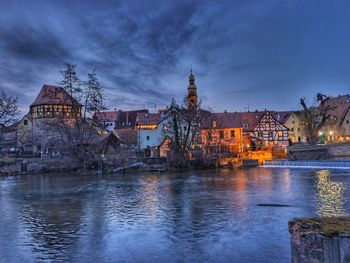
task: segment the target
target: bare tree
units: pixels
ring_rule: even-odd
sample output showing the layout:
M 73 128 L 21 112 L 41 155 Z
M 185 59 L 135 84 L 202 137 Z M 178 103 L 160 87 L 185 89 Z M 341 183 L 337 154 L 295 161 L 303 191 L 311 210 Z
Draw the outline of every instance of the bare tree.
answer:
M 9 96 L 4 93 L 6 92 L 1 91 L 0 94 L 0 140 L 1 139 L 3 132 L 3 128 L 1 128 L 1 126 L 4 127 L 9 124 L 15 121 L 16 116 L 19 114 L 18 105 L 17 107 L 18 98 L 13 96 Z
M 97 70 L 93 70 L 92 72 L 88 74 L 88 80 L 84 82 L 84 112 L 83 116 L 84 120 L 86 117 L 86 113 L 90 113 L 92 116 L 97 112 L 104 111 L 102 110 L 107 110 L 107 108 L 104 104 L 104 100 L 103 89 L 97 78 L 96 71 Z
M 67 69 L 61 72 L 63 76 L 63 80 L 59 82 L 70 96 L 71 106 L 71 112 L 67 114 L 61 114 L 55 122 L 53 122 L 52 128 L 58 132 L 60 136 L 62 150 L 67 151 L 79 161 L 85 164 L 88 158 L 89 153 L 92 152 L 97 138 L 103 129 L 90 118 L 86 117 L 86 113 L 94 113 L 105 109 L 103 91 L 102 87 L 97 79 L 95 69 L 92 73 L 88 74 L 88 80 L 84 82 L 81 82 L 75 71 L 75 65 L 67 64 Z M 78 103 L 80 100 L 83 104 Z M 82 115 L 82 110 L 84 111 Z
M 174 165 L 180 167 L 187 166 L 190 153 L 194 146 L 200 143 L 200 139 L 201 124 L 202 118 L 204 111 L 199 107 L 188 108 L 184 106 L 180 106 L 176 104 L 175 100 L 173 100 L 168 110 L 168 115 L 170 119 L 169 126 L 164 131 L 163 129 L 164 137 L 171 139 L 170 147 L 174 155 Z
M 300 103 L 303 109 L 301 113 L 301 118 L 304 123 L 306 127 L 305 128 L 308 135 L 310 145 L 311 144 L 315 144 L 317 143 L 319 131 L 321 130 L 330 116 L 329 112 L 337 108 L 326 103 L 329 101 L 330 97 L 327 96 L 320 93 L 316 94 L 316 102 L 319 104 L 316 106 L 307 106 L 304 98 L 300 98 Z
M 70 64 L 65 65 L 67 66 L 66 70 L 64 70 L 60 71 L 63 77 L 63 80 L 58 83 L 61 87 L 62 86 L 65 90 L 71 97 L 73 100 L 73 98 L 79 102 L 82 98 L 83 94 L 83 91 L 81 87 L 82 83 L 82 82 L 79 78 L 76 72 L 76 65 Z

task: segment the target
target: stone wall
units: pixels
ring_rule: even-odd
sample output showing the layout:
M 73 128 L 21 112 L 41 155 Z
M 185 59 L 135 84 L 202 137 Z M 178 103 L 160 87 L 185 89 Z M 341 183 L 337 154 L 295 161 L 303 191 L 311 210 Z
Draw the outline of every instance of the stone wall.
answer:
M 350 217 L 334 217 L 332 218 L 313 218 L 309 219 L 305 218 L 301 219 L 295 219 L 289 222 L 289 230 L 291 237 L 292 263 L 343 263 L 350 262 Z
M 289 160 L 304 160 L 327 159 L 346 158 L 350 158 L 350 143 L 349 142 L 345 143 L 338 143 L 322 145 L 298 145 L 289 147 Z M 306 156 L 310 156 L 309 158 Z

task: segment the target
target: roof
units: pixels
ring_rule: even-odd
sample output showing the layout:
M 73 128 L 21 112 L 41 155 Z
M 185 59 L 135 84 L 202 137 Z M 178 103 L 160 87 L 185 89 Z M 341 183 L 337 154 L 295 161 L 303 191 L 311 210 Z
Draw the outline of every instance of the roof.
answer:
M 136 122 L 136 118 L 138 113 L 148 113 L 150 112 L 146 109 L 141 109 L 143 110 L 124 111 L 118 111 L 118 115 L 116 128 L 118 129 L 123 128 L 134 128 Z
M 283 124 L 287 121 L 288 117 L 292 115 L 292 114 L 296 112 L 294 111 L 279 111 L 274 113 L 277 115 L 275 116 L 276 120 L 282 123 Z
M 256 111 L 254 112 L 241 112 L 241 127 L 243 127 L 243 131 L 245 132 L 250 131 L 254 131 L 255 128 L 263 116 L 264 114 L 265 116 L 266 111 Z M 242 125 L 246 123 L 249 125 L 246 128 L 244 125 Z
M 245 112 L 240 112 L 241 116 L 242 122 L 243 131 L 246 132 L 254 131 L 255 128 L 266 113 L 269 112 L 272 117 L 282 124 L 284 124 L 288 118 L 295 111 L 273 111 L 265 110 L 265 111 Z M 247 128 L 244 127 L 243 123 L 245 123 L 249 124 Z
M 216 127 L 219 128 L 240 128 L 242 127 L 241 120 L 241 113 L 223 112 L 225 113 L 211 113 L 208 117 L 203 120 L 203 124 L 202 125 L 203 129 L 207 129 L 214 128 L 213 126 L 213 122 L 216 122 Z
M 329 106 L 334 108 L 327 113 L 337 118 L 337 119 L 341 119 L 341 118 L 347 111 L 350 105 L 350 96 L 348 95 L 344 95 L 340 96 L 340 95 L 337 97 L 331 97 L 325 104 L 326 107 Z
M 161 114 L 157 113 L 137 113 L 137 115 L 136 120 L 137 124 L 142 125 L 147 125 L 158 124 L 162 117 Z
M 95 113 L 94 118 L 97 121 L 117 121 L 118 117 L 118 112 L 116 111 L 106 111 L 104 112 L 99 112 Z
M 32 108 L 32 106 L 45 105 L 80 105 L 77 101 L 68 94 L 62 87 L 44 84 L 35 100 L 31 105 Z

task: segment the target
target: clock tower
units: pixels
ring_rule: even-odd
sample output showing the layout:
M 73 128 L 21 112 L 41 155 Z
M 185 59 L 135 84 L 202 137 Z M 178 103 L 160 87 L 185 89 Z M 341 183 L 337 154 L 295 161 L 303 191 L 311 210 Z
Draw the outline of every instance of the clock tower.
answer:
M 192 69 L 191 69 L 189 77 L 189 84 L 187 90 L 188 88 L 187 105 L 188 109 L 193 110 L 193 109 L 197 109 L 198 105 L 197 88 L 195 82 L 195 77 L 192 72 Z

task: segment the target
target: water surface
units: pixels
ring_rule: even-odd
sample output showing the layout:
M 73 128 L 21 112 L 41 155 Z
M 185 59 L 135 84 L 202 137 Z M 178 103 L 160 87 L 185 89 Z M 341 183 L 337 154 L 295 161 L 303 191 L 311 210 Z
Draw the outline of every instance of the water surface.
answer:
M 349 196 L 350 171 L 340 170 L 328 170 L 265 168 L 253 168 L 246 170 L 200 171 L 174 174 L 144 174 L 140 175 L 88 176 L 76 174 L 54 174 L 11 177 L 0 178 L 0 262 L 252 262 L 290 262 L 290 242 L 287 224 L 290 219 L 299 217 L 348 215 L 350 209 L 348 201 Z M 266 206 L 266 204 L 288 205 L 284 207 Z

